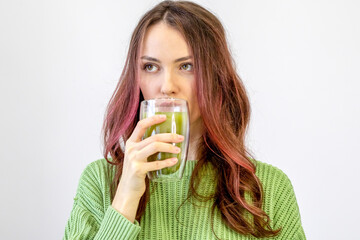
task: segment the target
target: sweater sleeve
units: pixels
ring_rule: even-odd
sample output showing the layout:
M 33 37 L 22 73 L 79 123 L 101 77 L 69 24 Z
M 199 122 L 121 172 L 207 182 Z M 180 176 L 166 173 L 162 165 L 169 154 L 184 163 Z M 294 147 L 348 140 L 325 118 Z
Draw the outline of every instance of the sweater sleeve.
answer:
M 94 239 L 98 240 L 103 239 L 136 239 L 141 229 L 138 222 L 132 223 L 110 205 L 106 208 L 104 208 L 104 196 L 101 190 L 100 177 L 103 174 L 100 174 L 101 168 L 96 161 L 87 165 L 80 178 L 76 194 L 71 212 L 65 228 L 65 232 L 63 240 L 87 239 Z
M 290 180 L 285 173 L 278 169 L 277 168 L 278 181 L 277 181 L 274 199 L 275 206 L 274 207 L 274 211 L 275 229 L 282 227 L 280 234 L 277 239 L 290 240 L 305 240 L 306 238 L 304 231 L 302 226 L 300 213 L 295 194 L 294 189 Z

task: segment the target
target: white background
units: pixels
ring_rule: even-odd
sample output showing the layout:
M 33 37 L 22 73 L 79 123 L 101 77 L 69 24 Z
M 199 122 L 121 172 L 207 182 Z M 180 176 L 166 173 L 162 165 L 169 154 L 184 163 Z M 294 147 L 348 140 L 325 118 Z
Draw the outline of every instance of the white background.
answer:
M 14 0 L 0 2 L 0 133 L 1 187 L 0 210 L 0 239 L 61 239 L 69 216 L 80 174 L 87 164 L 102 157 L 102 147 L 100 135 L 105 109 L 121 73 L 131 34 L 140 17 L 158 1 L 93 1 L 77 0 L 51 1 L 39 0 L 27 1 Z M 300 209 L 304 229 L 308 239 L 356 239 L 359 220 L 358 200 L 360 196 L 359 184 L 360 115 L 359 74 L 360 58 L 360 4 L 357 0 L 241 1 L 218 1 L 197 1 L 215 13 L 225 26 L 230 46 L 238 68 L 238 72 L 248 90 L 252 106 L 252 117 L 248 139 L 249 145 L 258 160 L 273 164 L 283 170 L 292 181 Z

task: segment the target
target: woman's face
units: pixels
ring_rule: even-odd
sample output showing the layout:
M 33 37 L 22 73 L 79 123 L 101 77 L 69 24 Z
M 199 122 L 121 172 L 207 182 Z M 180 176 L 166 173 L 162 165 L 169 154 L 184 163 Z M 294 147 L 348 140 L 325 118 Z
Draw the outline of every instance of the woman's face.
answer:
M 141 91 L 145 99 L 158 98 L 167 96 L 184 99 L 188 101 L 190 114 L 190 122 L 194 123 L 200 120 L 200 113 L 196 96 L 195 87 L 195 81 L 193 65 L 193 60 L 191 51 L 182 35 L 176 30 L 170 27 L 163 22 L 161 22 L 149 27 L 144 37 L 144 40 L 140 48 L 140 57 L 138 65 L 138 73 Z

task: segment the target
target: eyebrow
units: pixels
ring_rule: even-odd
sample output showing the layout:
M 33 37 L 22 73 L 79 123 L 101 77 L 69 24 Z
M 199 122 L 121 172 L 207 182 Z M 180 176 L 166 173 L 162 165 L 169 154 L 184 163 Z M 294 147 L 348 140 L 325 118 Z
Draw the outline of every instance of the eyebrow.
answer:
M 160 60 L 157 59 L 152 57 L 146 56 L 142 56 L 141 59 L 145 59 L 151 61 L 157 62 L 160 63 Z M 178 62 L 187 60 L 193 58 L 192 56 L 188 56 L 180 58 L 179 58 L 174 61 L 175 63 Z

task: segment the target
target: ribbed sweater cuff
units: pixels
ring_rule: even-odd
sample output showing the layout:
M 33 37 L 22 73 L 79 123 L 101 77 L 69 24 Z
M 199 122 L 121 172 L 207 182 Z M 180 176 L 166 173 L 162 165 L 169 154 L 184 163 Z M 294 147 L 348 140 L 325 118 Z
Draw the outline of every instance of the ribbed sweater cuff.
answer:
M 135 220 L 135 223 L 130 222 L 130 221 L 117 211 L 110 205 L 109 205 L 101 224 L 100 228 L 97 235 L 97 239 L 135 239 L 140 232 L 141 228 L 137 220 Z

